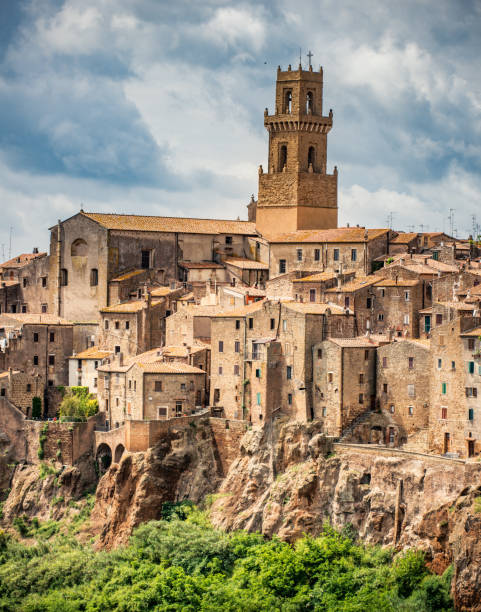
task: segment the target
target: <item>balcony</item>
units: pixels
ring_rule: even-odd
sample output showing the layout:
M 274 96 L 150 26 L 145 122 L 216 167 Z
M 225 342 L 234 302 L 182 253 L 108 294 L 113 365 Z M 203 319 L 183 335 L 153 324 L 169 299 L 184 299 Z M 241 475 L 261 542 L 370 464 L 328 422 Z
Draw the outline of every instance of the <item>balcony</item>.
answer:
M 266 355 L 265 351 L 255 351 L 251 352 L 246 352 L 244 358 L 245 361 L 265 361 L 266 359 Z

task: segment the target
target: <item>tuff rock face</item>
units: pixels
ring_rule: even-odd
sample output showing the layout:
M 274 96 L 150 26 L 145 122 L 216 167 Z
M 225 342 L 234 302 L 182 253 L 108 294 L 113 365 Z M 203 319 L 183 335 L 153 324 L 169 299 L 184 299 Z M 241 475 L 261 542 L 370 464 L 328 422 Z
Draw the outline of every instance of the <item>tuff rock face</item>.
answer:
M 97 488 L 96 501 L 91 517 L 91 525 L 95 533 L 99 533 L 99 546 L 109 548 L 126 543 L 134 527 L 145 521 L 161 518 L 162 504 L 167 501 L 189 499 L 197 503 L 216 490 L 221 482 L 210 430 L 206 425 L 195 428 L 189 427 L 171 434 L 159 444 L 144 453 L 125 453 L 118 464 L 113 464 L 101 479 Z

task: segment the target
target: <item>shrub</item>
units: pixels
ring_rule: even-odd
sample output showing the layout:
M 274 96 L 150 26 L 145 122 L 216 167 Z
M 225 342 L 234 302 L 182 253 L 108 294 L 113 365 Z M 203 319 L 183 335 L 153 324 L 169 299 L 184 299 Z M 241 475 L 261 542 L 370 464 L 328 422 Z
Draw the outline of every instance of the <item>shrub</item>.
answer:
M 86 421 L 88 417 L 92 416 L 98 412 L 98 400 L 93 397 L 89 392 L 88 387 L 71 387 L 64 396 L 59 409 L 60 419 L 70 421 Z

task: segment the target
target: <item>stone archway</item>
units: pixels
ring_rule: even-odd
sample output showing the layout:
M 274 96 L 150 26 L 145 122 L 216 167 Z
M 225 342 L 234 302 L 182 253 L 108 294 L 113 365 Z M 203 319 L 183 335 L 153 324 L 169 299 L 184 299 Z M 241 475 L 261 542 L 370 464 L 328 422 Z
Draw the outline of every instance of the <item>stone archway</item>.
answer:
M 125 448 L 123 444 L 119 443 L 116 448 L 115 450 L 114 457 L 114 461 L 115 463 L 119 463 L 122 456 L 125 451 Z
M 110 446 L 105 443 L 101 443 L 97 449 L 96 457 L 96 461 L 98 468 L 100 474 L 104 474 L 109 468 L 112 462 L 112 452 Z

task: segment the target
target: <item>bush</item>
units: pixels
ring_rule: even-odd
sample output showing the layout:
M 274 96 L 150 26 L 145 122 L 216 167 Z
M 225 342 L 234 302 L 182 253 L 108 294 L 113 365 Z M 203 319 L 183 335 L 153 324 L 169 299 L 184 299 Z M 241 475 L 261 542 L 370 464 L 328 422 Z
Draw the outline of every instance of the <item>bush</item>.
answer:
M 59 411 L 60 419 L 62 420 L 75 421 L 86 421 L 88 417 L 92 416 L 98 412 L 98 400 L 93 397 L 89 392 L 88 387 L 71 387 L 66 393 L 60 405 Z

